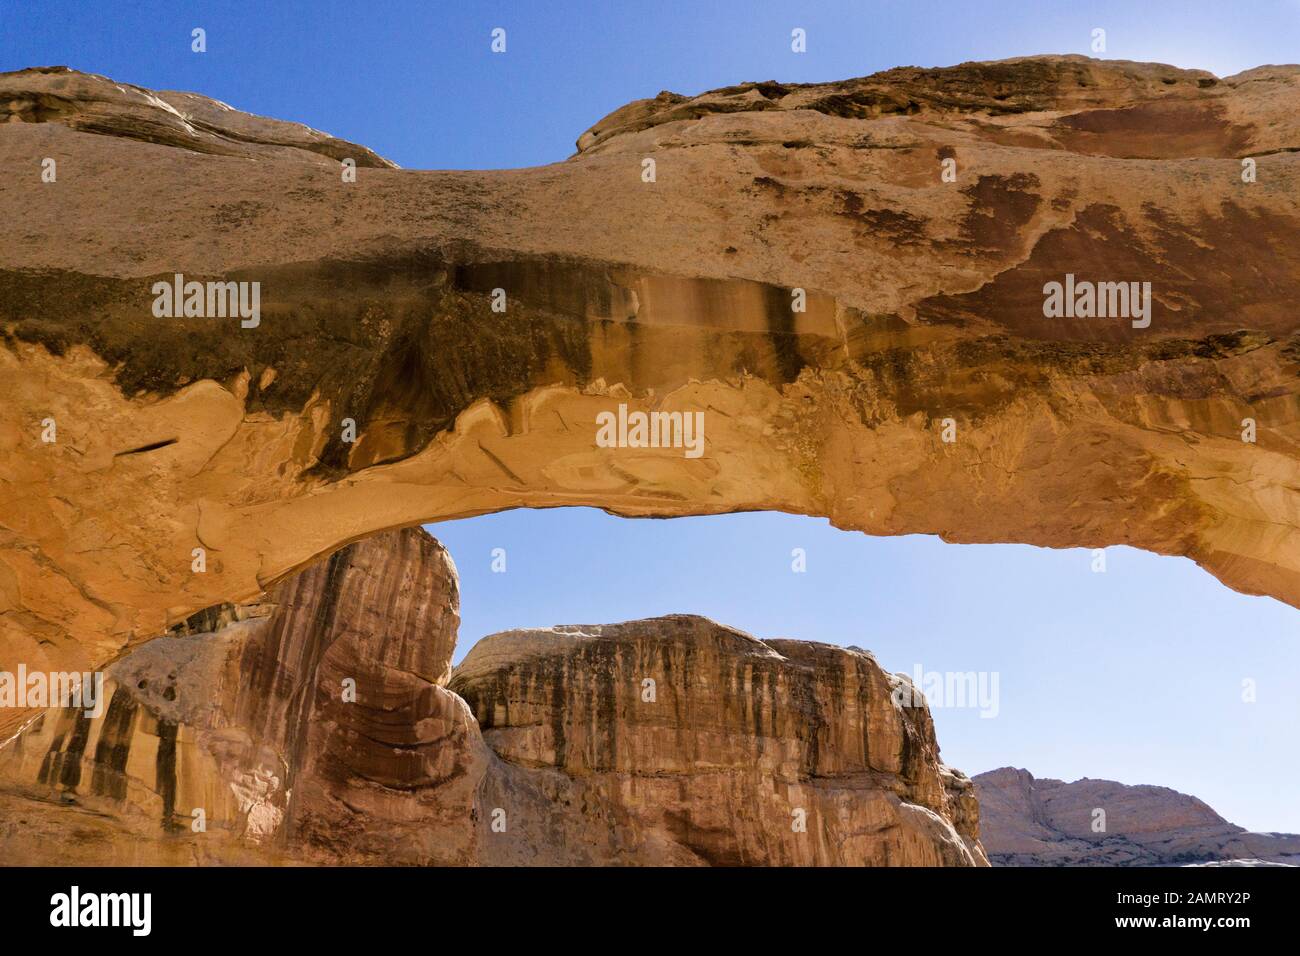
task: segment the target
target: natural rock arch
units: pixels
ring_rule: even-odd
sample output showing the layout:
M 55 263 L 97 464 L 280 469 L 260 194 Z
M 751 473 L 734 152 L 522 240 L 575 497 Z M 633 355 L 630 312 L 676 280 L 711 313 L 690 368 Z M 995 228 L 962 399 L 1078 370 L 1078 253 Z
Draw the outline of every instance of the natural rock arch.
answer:
M 587 132 L 569 161 L 535 169 L 482 172 L 401 171 L 367 150 L 294 125 L 247 116 L 191 94 L 153 93 L 55 67 L 0 75 L 0 164 L 16 173 L 0 181 L 0 210 L 19 227 L 0 238 L 0 612 L 0 666 L 66 670 L 101 665 L 200 607 L 247 598 L 316 557 L 382 529 L 515 507 L 594 505 L 619 514 L 664 516 L 767 509 L 826 516 L 837 526 L 875 534 L 936 533 L 951 541 L 1098 547 L 1120 543 L 1193 558 L 1231 587 L 1300 605 L 1297 297 L 1297 67 L 1267 67 L 1227 79 L 1156 65 L 1046 57 L 932 70 L 903 69 L 831 85 L 748 84 L 688 98 L 667 94 L 620 109 Z M 1153 322 L 1044 318 L 1042 286 L 1069 273 L 1090 281 L 1151 281 Z M 705 412 L 705 450 L 596 448 L 597 415 L 617 409 Z M 261 283 L 261 320 L 154 317 L 153 286 L 174 278 Z M 58 159 L 58 182 L 40 182 L 41 157 Z M 343 181 L 339 158 L 358 164 L 357 182 Z M 640 177 L 645 156 L 656 158 L 655 183 Z M 1256 181 L 1243 182 L 1243 157 L 1256 160 Z M 343 419 L 356 421 L 357 442 L 343 442 Z M 506 312 L 492 311 L 494 289 L 505 289 Z M 193 549 L 202 547 L 207 570 L 192 572 Z

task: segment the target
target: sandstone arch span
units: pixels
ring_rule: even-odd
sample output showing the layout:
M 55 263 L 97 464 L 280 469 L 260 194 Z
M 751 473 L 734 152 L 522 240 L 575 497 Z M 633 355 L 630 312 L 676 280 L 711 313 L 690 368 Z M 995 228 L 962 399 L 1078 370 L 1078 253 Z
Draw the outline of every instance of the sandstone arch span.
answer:
M 931 70 L 908 68 L 828 85 L 745 84 L 688 98 L 668 93 L 624 107 L 583 134 L 570 160 L 534 169 L 482 172 L 403 171 L 365 149 L 302 127 L 250 116 L 192 94 L 156 93 L 55 67 L 0 75 L 0 209 L 12 227 L 0 239 L 0 665 L 63 669 L 99 666 L 200 607 L 248 597 L 324 552 L 382 529 L 509 508 L 588 504 L 633 517 L 770 509 L 817 515 L 872 534 L 937 533 L 952 541 L 1099 547 L 1119 543 L 1193 558 L 1231 587 L 1300 605 L 1299 327 L 1298 67 L 1266 67 L 1226 79 L 1154 64 L 1043 57 Z M 1151 281 L 1155 312 L 1149 329 L 1125 321 L 1044 319 L 1041 288 L 1068 273 L 1096 281 Z M 633 409 L 705 412 L 706 452 L 595 448 L 596 415 L 623 403 Z M 262 316 L 254 329 L 224 318 L 155 318 L 152 287 L 180 273 L 188 280 L 260 283 Z M 357 182 L 342 181 L 339 159 L 356 158 Z M 57 160 L 57 182 L 40 181 L 44 157 Z M 192 549 L 205 549 L 206 572 L 192 573 Z M 656 159 L 656 182 L 642 181 L 644 157 Z M 341 441 L 345 418 L 357 422 L 357 442 Z M 1256 422 L 1257 442 L 1241 441 L 1244 418 Z M 941 441 L 942 420 L 953 419 L 957 441 Z M 805 290 L 806 311 L 788 308 L 795 290 Z M 505 313 L 491 310 L 496 288 L 507 294 Z M 942 180 L 943 160 L 955 160 L 956 181 Z

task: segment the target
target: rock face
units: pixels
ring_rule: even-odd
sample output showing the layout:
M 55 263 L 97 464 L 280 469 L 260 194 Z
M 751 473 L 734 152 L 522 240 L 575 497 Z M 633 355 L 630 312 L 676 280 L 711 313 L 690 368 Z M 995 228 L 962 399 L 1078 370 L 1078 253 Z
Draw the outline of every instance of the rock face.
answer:
M 788 640 L 763 641 L 696 616 L 680 615 L 619 624 L 512 631 L 487 637 L 474 646 L 454 675 L 450 687 L 469 702 L 488 744 L 509 766 L 534 769 L 539 780 L 562 784 L 553 799 L 585 810 L 575 842 L 591 844 L 589 815 L 606 823 L 604 858 L 627 862 L 768 865 L 970 865 L 985 862 L 978 841 L 978 810 L 969 780 L 941 765 L 929 713 L 924 707 L 900 707 L 890 696 L 904 679 L 884 673 L 871 655 L 854 649 Z
M 445 690 L 459 622 L 457 578 L 449 556 L 426 532 L 415 530 L 385 534 L 351 545 L 272 589 L 259 604 L 209 608 L 110 668 L 103 717 L 92 718 L 77 708 L 50 710 L 0 753 L 0 769 L 19 795 L 62 802 L 88 812 L 111 816 L 144 842 L 109 841 L 108 847 L 72 848 L 72 853 L 106 850 L 119 862 L 177 862 L 193 851 L 197 859 L 244 859 L 243 843 L 254 843 L 273 853 L 305 852 L 344 860 L 381 858 L 389 862 L 458 862 L 472 833 L 462 826 L 487 754 L 463 702 Z M 190 832 L 195 809 L 202 810 L 208 834 L 185 842 L 165 836 Z
M 1097 547 L 1120 543 L 1195 559 L 1231 587 L 1300 605 L 1300 322 L 1292 305 L 1300 296 L 1300 67 L 1267 67 L 1225 79 L 1159 65 L 1050 56 L 932 70 L 903 69 L 829 85 L 750 83 L 689 98 L 667 94 L 622 108 L 581 136 L 574 158 L 535 170 L 411 172 L 306 128 L 252 117 L 192 94 L 154 93 L 54 67 L 0 75 L 0 167 L 21 172 L 0 182 L 0 262 L 0 666 L 67 671 L 99 667 L 205 606 L 247 601 L 316 558 L 376 530 L 521 506 L 590 505 L 633 517 L 769 510 L 815 515 L 870 534 L 935 533 L 953 541 Z M 1151 282 L 1151 320 L 1046 317 L 1044 286 L 1070 276 L 1087 283 Z M 627 410 L 705 416 L 702 456 L 674 447 L 600 447 L 598 419 Z M 257 284 L 260 308 L 252 327 L 192 300 L 203 316 L 159 317 L 157 285 L 193 281 Z M 0 738 L 31 715 L 1 712 Z M 655 160 L 655 182 L 642 181 L 643 159 Z M 361 167 L 350 183 L 339 154 Z
M 928 710 L 894 704 L 890 691 L 901 684 L 864 652 L 791 641 L 764 642 L 697 617 L 676 616 L 626 624 L 501 634 L 481 641 L 453 677 L 455 692 L 446 686 L 458 619 L 457 576 L 445 551 L 423 531 L 410 529 L 355 543 L 270 590 L 259 604 L 210 608 L 113 665 L 103 714 L 51 709 L 0 751 L 0 858 L 11 863 L 188 863 L 984 865 L 973 786 L 966 777 L 941 765 Z
M 1202 801 L 1165 787 L 1129 786 L 1111 781 L 1084 778 L 1070 783 L 1052 779 L 1037 779 L 1026 770 L 1003 768 L 973 777 L 978 791 L 982 841 L 993 865 L 1065 866 L 1069 865 L 1139 866 L 1249 862 L 1300 865 L 1300 834 L 1252 833 L 1227 822 Z M 1095 833 L 1092 828 L 1096 808 L 1105 810 L 1105 833 Z
M 351 157 L 359 167 L 396 168 L 395 164 L 358 145 L 342 141 L 302 125 L 251 115 L 206 97 L 178 91 L 153 91 L 56 66 L 0 74 L 0 123 L 56 124 L 76 131 L 168 146 L 205 154 L 253 158 L 301 150 L 338 160 Z

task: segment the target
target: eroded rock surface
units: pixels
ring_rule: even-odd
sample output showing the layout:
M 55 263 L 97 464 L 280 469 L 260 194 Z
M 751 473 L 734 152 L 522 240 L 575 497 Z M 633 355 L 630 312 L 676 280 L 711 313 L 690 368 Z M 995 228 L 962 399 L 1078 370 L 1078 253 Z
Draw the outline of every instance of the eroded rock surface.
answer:
M 455 671 L 450 687 L 469 702 L 489 746 L 512 768 L 533 768 L 544 781 L 563 781 L 564 801 L 608 822 L 606 853 L 616 860 L 670 864 L 693 863 L 760 865 L 975 865 L 985 862 L 978 841 L 978 810 L 969 779 L 941 765 L 928 709 L 897 705 L 891 695 L 904 679 L 885 673 L 870 654 L 858 650 L 791 640 L 763 641 L 698 616 L 680 615 L 618 624 L 512 631 L 483 638 Z M 594 842 L 579 829 L 574 844 Z
M 203 96 L 177 91 L 155 91 L 60 67 L 40 67 L 0 74 L 0 123 L 57 124 L 80 132 L 129 139 L 209 154 L 253 158 L 293 150 L 302 150 L 339 160 L 351 157 L 359 167 L 396 168 L 394 164 L 362 146 L 341 140 L 299 124 L 256 116 Z
M 1199 799 L 1161 786 L 1130 786 L 1107 780 L 1082 779 L 1071 782 L 1035 777 L 1023 769 L 1002 768 L 972 777 L 978 791 L 982 842 L 993 865 L 1066 866 L 1139 866 L 1249 862 L 1300 865 L 1300 834 L 1254 833 L 1229 823 Z M 1097 809 L 1105 812 L 1105 832 L 1093 832 Z
M 746 84 L 689 98 L 668 93 L 621 109 L 586 132 L 570 160 L 536 169 L 481 172 L 406 171 L 305 128 L 248 117 L 195 95 L 153 94 L 101 78 L 43 68 L 0 76 L 0 165 L 16 173 L 1 180 L 0 335 L 0 666 L 79 671 L 104 664 L 205 606 L 248 600 L 317 557 L 376 530 L 521 506 L 593 505 L 630 517 L 768 510 L 827 516 L 836 526 L 880 534 L 932 532 L 952 541 L 1100 547 L 1119 543 L 1193 558 L 1231 587 L 1300 605 L 1300 343 L 1294 302 L 1300 300 L 1299 67 L 1265 67 L 1225 79 L 1165 66 L 1047 56 L 934 70 L 903 69 L 829 85 Z M 255 329 L 229 318 L 155 318 L 153 285 L 179 274 L 191 281 L 260 282 L 261 316 Z M 623 404 L 634 411 L 703 412 L 704 455 L 687 458 L 680 448 L 596 447 L 597 417 Z M 1045 318 L 1042 288 L 1071 274 L 1089 282 L 1151 282 L 1152 320 Z M 353 152 L 360 170 L 345 183 L 338 154 Z M 1 713 L 0 737 L 31 715 Z M 57 160 L 57 182 L 41 182 L 43 159 Z M 655 182 L 642 181 L 644 158 L 656 160 Z M 206 550 L 206 571 L 193 572 L 194 548 Z
M 0 771 L 11 786 L 9 799 L 30 798 L 26 812 L 39 821 L 50 818 L 42 803 L 68 804 L 67 833 L 59 840 L 56 826 L 16 829 L 7 839 L 30 841 L 39 833 L 31 862 L 56 862 L 40 841 L 67 844 L 72 859 L 98 852 L 125 863 L 248 858 L 248 843 L 260 846 L 275 863 L 282 856 L 415 862 L 465 862 L 472 837 L 467 818 L 487 754 L 464 702 L 445 690 L 459 622 L 457 578 L 448 554 L 426 532 L 391 532 L 351 545 L 274 587 L 259 604 L 210 608 L 119 661 L 109 670 L 104 714 L 95 719 L 76 707 L 48 711 L 0 752 Z M 75 811 L 108 817 L 143 841 L 114 839 L 78 844 Z M 194 809 L 201 809 L 207 833 L 193 836 Z
M 866 652 L 786 640 L 765 642 L 698 617 L 674 616 L 625 624 L 496 634 L 477 645 L 446 687 L 458 616 L 455 571 L 444 550 L 423 531 L 409 529 L 356 543 L 271 589 L 257 605 L 215 607 L 134 651 L 111 668 L 104 714 L 52 709 L 0 751 L 0 858 L 10 863 L 253 863 L 554 864 L 983 865 L 973 785 L 942 763 L 927 709 L 896 705 L 890 692 L 905 679 L 886 675 Z M 196 809 L 203 810 L 204 833 L 193 832 Z M 654 701 L 646 700 L 645 679 L 655 680 Z

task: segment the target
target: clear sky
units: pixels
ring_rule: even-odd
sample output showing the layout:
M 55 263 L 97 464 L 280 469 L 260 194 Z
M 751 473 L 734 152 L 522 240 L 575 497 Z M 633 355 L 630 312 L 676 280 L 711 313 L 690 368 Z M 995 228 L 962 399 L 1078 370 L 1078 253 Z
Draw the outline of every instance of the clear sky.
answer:
M 146 87 L 201 92 L 247 111 L 301 122 L 370 147 L 403 166 L 417 168 L 498 168 L 544 164 L 567 158 L 579 133 L 624 103 L 667 89 L 687 94 L 747 80 L 818 81 L 858 76 L 899 65 L 933 66 L 1038 53 L 1088 53 L 1093 27 L 1107 30 L 1107 57 L 1167 62 L 1226 75 L 1261 64 L 1300 61 L 1300 0 L 1089 2 L 1078 0 L 896 0 L 892 2 L 710 2 L 706 0 L 613 0 L 497 2 L 478 0 L 311 0 L 221 0 L 217 2 L 44 0 L 0 0 L 0 70 L 59 63 Z M 790 30 L 797 26 L 807 30 L 807 53 L 790 52 Z M 490 53 L 490 30 L 507 29 L 507 53 Z M 207 30 L 207 53 L 190 52 L 190 30 Z
M 622 521 L 587 509 L 503 514 L 434 526 L 461 568 L 463 598 L 460 655 L 482 635 L 511 626 L 607 622 L 672 612 L 698 612 L 762 636 L 796 637 L 867 647 L 891 670 L 972 671 L 998 674 L 998 716 L 983 719 L 978 708 L 935 710 L 944 759 L 972 774 L 1006 764 L 1065 779 L 1088 776 L 1165 785 L 1198 795 L 1241 826 L 1300 832 L 1300 613 L 1269 599 L 1235 595 L 1188 561 L 1111 548 L 1105 574 L 1092 573 L 1090 553 L 1015 546 L 952 546 L 927 537 L 880 539 L 832 530 L 825 521 L 767 514 L 659 521 Z M 931 66 L 1038 53 L 1088 53 L 1092 28 L 1107 30 L 1107 57 L 1167 62 L 1226 75 L 1261 64 L 1300 61 L 1300 2 L 990 2 L 707 3 L 695 0 L 640 2 L 235 2 L 0 2 L 0 70 L 59 63 L 146 87 L 200 92 L 254 113 L 295 120 L 360 143 L 412 168 L 501 168 L 557 162 L 568 156 L 579 133 L 621 104 L 668 89 L 687 94 L 747 80 L 817 81 L 861 75 L 897 65 Z M 488 50 L 493 27 L 507 29 L 507 54 Z M 808 53 L 789 51 L 793 27 L 807 30 Z M 207 53 L 190 52 L 192 28 L 207 30 Z M 506 548 L 507 573 L 491 572 L 491 550 Z M 807 551 L 807 573 L 792 573 L 790 551 Z M 1257 702 L 1242 702 L 1242 680 L 1257 681 Z

